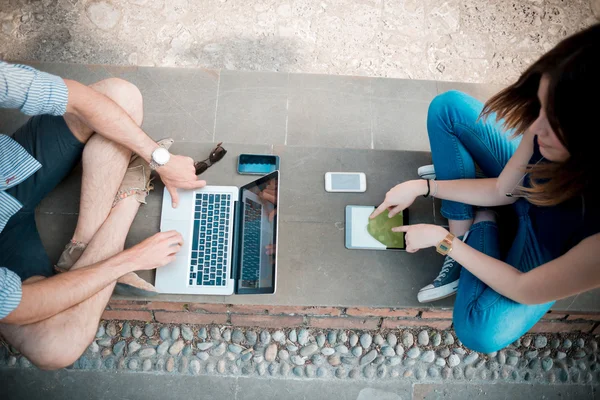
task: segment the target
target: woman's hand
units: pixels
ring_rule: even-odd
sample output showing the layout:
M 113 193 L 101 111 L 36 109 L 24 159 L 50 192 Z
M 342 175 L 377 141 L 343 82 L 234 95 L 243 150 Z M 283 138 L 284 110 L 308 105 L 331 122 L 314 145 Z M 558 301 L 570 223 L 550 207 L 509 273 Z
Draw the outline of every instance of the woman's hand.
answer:
M 412 180 L 400 184 L 389 190 L 386 195 L 384 202 L 371 214 L 370 218 L 374 218 L 380 214 L 385 210 L 388 209 L 390 218 L 407 208 L 414 202 L 417 196 L 427 194 L 427 180 Z
M 414 253 L 421 249 L 435 246 L 447 236 L 448 231 L 442 227 L 430 224 L 418 224 L 416 225 L 408 225 L 392 228 L 392 232 L 405 232 L 405 236 L 406 252 Z

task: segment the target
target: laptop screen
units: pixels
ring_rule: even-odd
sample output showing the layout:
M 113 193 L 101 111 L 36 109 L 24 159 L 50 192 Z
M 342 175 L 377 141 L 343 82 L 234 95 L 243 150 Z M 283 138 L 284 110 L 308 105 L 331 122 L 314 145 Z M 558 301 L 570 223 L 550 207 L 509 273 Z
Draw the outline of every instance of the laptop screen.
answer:
M 275 278 L 278 200 L 279 194 L 279 172 L 277 171 L 241 188 L 241 208 L 240 263 L 237 286 L 238 293 L 274 293 L 275 287 Z

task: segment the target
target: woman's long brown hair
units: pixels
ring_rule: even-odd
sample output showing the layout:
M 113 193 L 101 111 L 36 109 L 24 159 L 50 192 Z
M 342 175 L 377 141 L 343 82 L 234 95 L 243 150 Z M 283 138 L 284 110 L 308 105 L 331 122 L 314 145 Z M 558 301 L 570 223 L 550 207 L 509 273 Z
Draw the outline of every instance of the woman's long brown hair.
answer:
M 564 162 L 550 162 L 527 166 L 531 185 L 519 188 L 531 203 L 541 206 L 553 206 L 590 191 L 600 192 L 599 182 L 600 164 L 596 160 L 600 161 L 600 23 L 589 28 L 565 39 L 544 55 L 526 70 L 516 82 L 491 98 L 486 104 L 482 112 L 484 117 L 495 111 L 498 119 L 503 119 L 506 127 L 514 130 L 514 135 L 522 135 L 537 118 L 541 107 L 537 94 L 540 81 L 543 75 L 549 78 L 547 106 L 545 112 L 552 128 L 571 156 Z

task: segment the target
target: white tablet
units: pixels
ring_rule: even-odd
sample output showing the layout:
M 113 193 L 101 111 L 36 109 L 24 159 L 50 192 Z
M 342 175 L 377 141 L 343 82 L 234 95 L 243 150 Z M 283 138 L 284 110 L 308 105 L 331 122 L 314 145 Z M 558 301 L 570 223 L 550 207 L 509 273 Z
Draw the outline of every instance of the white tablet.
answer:
M 405 250 L 405 246 L 394 248 L 388 247 L 374 238 L 368 231 L 369 217 L 377 207 L 371 206 L 366 206 L 346 205 L 345 222 L 345 247 L 348 249 L 386 250 Z M 402 212 L 404 224 L 408 224 L 408 209 Z

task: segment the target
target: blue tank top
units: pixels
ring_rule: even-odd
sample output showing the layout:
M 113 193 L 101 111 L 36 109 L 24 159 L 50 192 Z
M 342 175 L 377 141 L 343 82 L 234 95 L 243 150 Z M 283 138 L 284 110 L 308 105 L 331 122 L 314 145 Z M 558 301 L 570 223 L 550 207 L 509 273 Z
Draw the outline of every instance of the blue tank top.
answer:
M 586 238 L 600 232 L 600 210 L 596 202 L 591 199 L 589 195 L 581 194 L 555 206 L 542 207 L 531 204 L 529 214 L 536 237 L 540 245 L 549 252 L 553 259 L 560 257 Z M 537 136 L 534 137 L 534 152 L 529 164 L 535 164 L 539 162 L 545 162 L 539 148 Z M 525 184 L 529 183 L 527 178 Z

